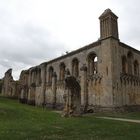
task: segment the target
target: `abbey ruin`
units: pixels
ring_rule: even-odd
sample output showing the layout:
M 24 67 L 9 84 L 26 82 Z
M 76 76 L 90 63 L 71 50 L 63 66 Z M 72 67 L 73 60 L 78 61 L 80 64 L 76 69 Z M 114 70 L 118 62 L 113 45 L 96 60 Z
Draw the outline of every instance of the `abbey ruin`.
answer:
M 23 103 L 31 104 L 39 106 L 45 106 L 60 109 L 64 109 L 64 112 L 69 113 L 76 111 L 77 112 L 81 111 L 85 112 L 92 109 L 94 112 L 101 111 L 121 109 L 130 108 L 134 107 L 140 108 L 140 65 L 139 67 L 140 59 L 140 51 L 137 50 L 119 41 L 118 25 L 117 21 L 118 17 L 109 9 L 106 9 L 103 13 L 99 18 L 100 22 L 100 39 L 97 41 L 65 55 L 57 58 L 48 62 L 45 62 L 35 67 L 32 67 L 27 70 L 23 70 L 18 81 L 14 81 L 11 74 L 12 70 L 11 69 L 6 72 L 3 81 L 2 92 L 3 96 L 14 97 L 19 99 Z

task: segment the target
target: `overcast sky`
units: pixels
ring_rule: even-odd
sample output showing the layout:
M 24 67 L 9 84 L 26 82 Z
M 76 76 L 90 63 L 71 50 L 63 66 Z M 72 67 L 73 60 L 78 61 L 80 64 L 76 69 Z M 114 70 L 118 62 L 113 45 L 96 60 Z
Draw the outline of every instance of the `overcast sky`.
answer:
M 77 49 L 95 41 L 99 39 L 99 22 L 98 17 L 102 14 L 105 9 L 109 8 L 120 18 L 118 19 L 119 25 L 119 32 L 120 40 L 125 43 L 132 46 L 140 51 L 140 1 L 138 0 L 0 0 L 0 78 L 4 77 L 4 73 L 8 68 L 13 68 L 13 75 L 15 79 L 18 79 L 21 70 L 26 69 L 32 66 L 37 65 L 41 63 L 62 55 L 67 51 L 71 51 Z

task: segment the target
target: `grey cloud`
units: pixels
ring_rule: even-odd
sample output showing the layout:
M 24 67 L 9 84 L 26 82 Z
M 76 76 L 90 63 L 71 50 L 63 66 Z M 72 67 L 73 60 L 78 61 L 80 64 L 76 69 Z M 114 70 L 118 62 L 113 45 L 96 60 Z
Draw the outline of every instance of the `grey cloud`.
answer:
M 54 42 L 49 42 L 49 41 L 51 37 L 48 33 L 47 35 L 47 31 L 37 30 L 31 27 L 24 27 L 20 29 L 25 31 L 21 31 L 16 34 L 12 35 L 14 36 L 14 40 L 10 41 L 7 42 L 7 38 L 1 42 L 0 41 L 1 47 L 0 57 L 1 59 L 6 58 L 9 62 L 9 60 L 12 61 L 21 62 L 25 64 L 35 64 L 39 63 L 39 61 L 44 60 L 44 58 L 48 59 L 49 58 L 55 57 L 57 52 L 57 48 L 64 48 L 61 46 L 63 46 L 62 44 Z M 38 58 L 38 62 L 34 62 L 37 60 Z M 64 49 L 59 49 L 59 51 L 62 50 Z M 0 62 L 5 62 L 4 60 Z
M 7 69 L 12 67 L 16 68 L 19 64 L 23 64 L 25 68 L 25 66 L 29 66 L 36 65 L 44 61 L 46 61 L 53 58 L 54 56 L 55 58 L 60 51 L 60 49 L 63 53 L 64 49 L 63 44 L 58 41 L 53 39 L 53 37 L 46 28 L 45 30 L 37 25 L 31 23 L 20 25 L 12 25 L 8 23 L 8 24 L 3 25 L 3 29 L 4 27 L 5 29 L 2 36 L 2 34 L 0 34 L 0 65 L 3 67 L 7 68 Z M 21 67 L 20 66 L 17 70 L 21 69 Z M 6 30 L 9 29 L 10 27 L 10 30 Z M 59 47 L 59 51 L 58 49 Z

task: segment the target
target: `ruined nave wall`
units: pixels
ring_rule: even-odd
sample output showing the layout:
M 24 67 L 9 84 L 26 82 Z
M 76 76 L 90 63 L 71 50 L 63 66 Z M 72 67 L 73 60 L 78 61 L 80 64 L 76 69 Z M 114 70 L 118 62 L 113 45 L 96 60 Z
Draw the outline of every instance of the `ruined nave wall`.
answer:
M 135 106 L 140 105 L 140 64 L 140 52 L 123 43 L 119 42 L 119 43 L 114 42 L 113 45 L 112 53 L 113 69 L 113 93 L 112 91 L 113 97 L 113 102 L 114 106 L 119 106 L 117 107 L 126 106 Z

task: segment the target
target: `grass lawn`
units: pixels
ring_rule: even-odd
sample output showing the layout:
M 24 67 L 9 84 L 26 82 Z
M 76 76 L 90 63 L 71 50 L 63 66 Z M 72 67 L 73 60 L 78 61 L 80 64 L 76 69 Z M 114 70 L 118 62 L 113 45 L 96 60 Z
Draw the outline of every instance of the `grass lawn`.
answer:
M 139 140 L 140 138 L 140 124 L 124 122 L 117 121 L 111 120 L 98 119 L 93 115 L 81 117 L 69 118 L 63 118 L 59 115 L 61 114 L 56 113 L 51 110 L 47 109 L 25 105 L 18 103 L 18 101 L 2 98 L 0 96 L 0 140 Z M 131 112 L 130 117 L 137 116 L 137 118 L 140 118 L 140 113 L 132 113 Z M 127 114 L 126 117 L 129 117 L 129 114 Z M 122 115 L 125 116 L 125 114 Z

